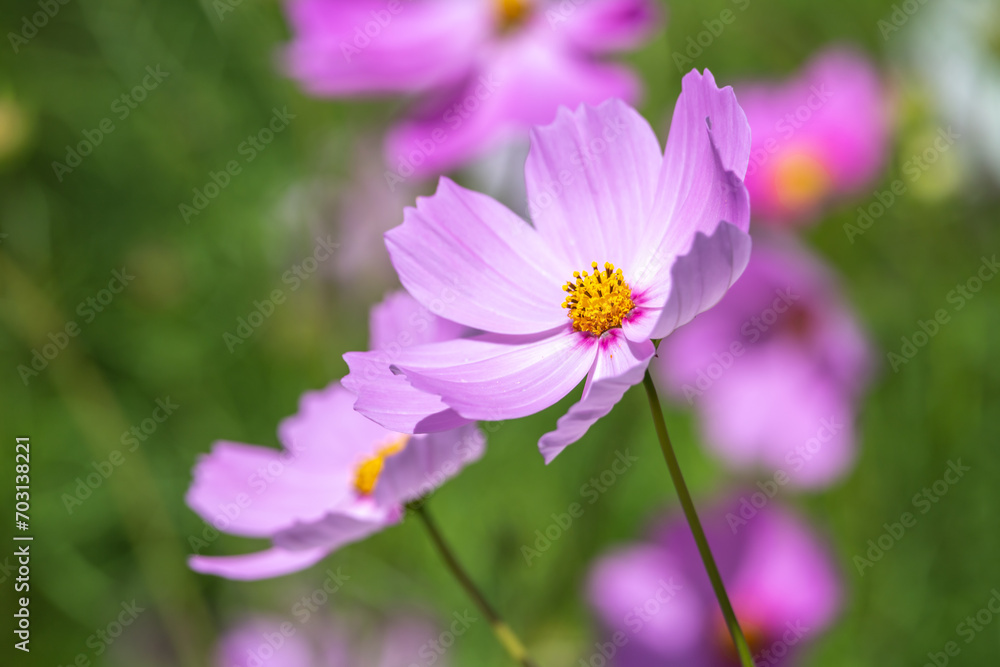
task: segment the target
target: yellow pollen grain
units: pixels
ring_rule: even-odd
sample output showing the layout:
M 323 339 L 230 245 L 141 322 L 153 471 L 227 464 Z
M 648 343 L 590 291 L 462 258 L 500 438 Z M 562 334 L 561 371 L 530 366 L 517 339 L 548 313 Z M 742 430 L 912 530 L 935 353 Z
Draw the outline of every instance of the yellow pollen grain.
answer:
M 374 456 L 365 459 L 358 465 L 355 475 L 354 487 L 360 495 L 369 495 L 373 492 L 384 467 L 386 459 L 402 451 L 406 446 L 410 437 L 409 435 L 401 435 L 389 440 L 387 444 L 379 448 Z
M 572 320 L 574 330 L 599 336 L 610 329 L 621 326 L 622 320 L 635 308 L 630 287 L 625 281 L 621 269 L 616 269 L 613 264 L 606 262 L 602 271 L 597 262 L 592 262 L 593 273 L 575 271 L 573 275 L 574 280 L 567 282 L 562 289 L 569 294 L 561 306 L 568 309 L 568 317 Z

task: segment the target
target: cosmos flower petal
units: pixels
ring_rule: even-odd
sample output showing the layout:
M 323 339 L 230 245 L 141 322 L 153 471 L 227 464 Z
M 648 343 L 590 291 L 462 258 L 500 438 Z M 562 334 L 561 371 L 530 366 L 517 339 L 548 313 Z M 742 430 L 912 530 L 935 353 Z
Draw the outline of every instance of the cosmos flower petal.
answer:
M 687 253 L 697 232 L 711 236 L 720 222 L 729 222 L 743 232 L 748 232 L 750 214 L 749 197 L 742 180 L 747 168 L 750 146 L 749 126 L 731 87 L 718 88 L 711 73 L 707 69 L 703 75 L 694 70 L 685 76 L 672 121 L 651 219 L 670 223 L 649 225 L 641 246 L 644 251 L 638 264 L 644 269 L 633 285 L 651 286 L 664 282 L 673 258 Z
M 778 506 L 774 499 L 765 507 L 750 507 L 749 500 L 757 488 L 701 513 L 703 523 L 730 598 L 754 654 L 768 656 L 767 648 L 781 643 L 792 624 L 809 630 L 805 641 L 788 644 L 781 664 L 798 664 L 799 651 L 831 624 L 842 603 L 842 581 L 823 540 L 805 522 Z M 620 667 L 644 667 L 651 665 L 710 667 L 732 664 L 731 644 L 709 579 L 705 572 L 689 526 L 678 511 L 647 541 L 619 548 L 597 560 L 589 578 L 588 598 L 606 627 L 608 637 L 619 631 L 635 638 L 615 657 Z M 635 610 L 647 609 L 641 628 L 634 625 Z
M 419 302 L 440 316 L 476 329 L 511 334 L 527 334 L 551 330 L 565 323 L 566 315 L 561 306 L 564 295 L 561 288 L 568 278 L 558 268 L 534 229 L 511 211 L 488 196 L 462 188 L 447 178 L 442 178 L 436 195 L 418 200 L 416 208 L 408 208 L 402 225 L 386 233 L 386 245 L 404 288 Z
M 562 398 L 584 379 L 594 363 L 596 348 L 592 339 L 579 335 L 567 325 L 556 333 L 533 337 L 485 336 L 419 347 L 405 352 L 400 359 L 399 368 L 417 388 L 438 395 L 465 418 L 492 421 L 523 417 L 551 406 Z
M 324 0 L 291 0 L 286 7 L 294 38 L 283 55 L 284 68 L 290 76 L 300 81 L 309 93 L 319 96 L 338 96 L 369 93 L 418 92 L 458 80 L 469 73 L 477 51 L 492 30 L 492 17 L 487 4 L 460 0 L 434 0 L 408 3 L 399 11 L 390 14 L 385 0 L 353 0 L 349 2 Z
M 485 451 L 485 438 L 481 431 L 472 424 L 458 429 L 412 437 L 402 451 L 386 459 L 385 466 L 375 489 L 375 497 L 380 504 L 405 503 L 421 498 L 440 486 L 469 464 L 481 458 Z
M 558 420 L 557 430 L 544 435 L 539 442 L 539 447 L 546 463 L 550 463 L 566 447 L 581 438 L 592 424 L 609 413 L 630 387 L 641 382 L 647 367 L 655 352 L 654 344 L 648 339 L 639 343 L 632 343 L 626 338 L 621 329 L 613 329 L 600 338 L 597 359 L 580 401 L 573 405 L 566 414 Z
M 277 576 L 307 566 L 333 550 L 378 531 L 402 519 L 402 506 L 396 498 L 375 495 L 387 459 L 403 451 L 411 437 L 387 430 L 353 410 L 354 396 L 336 382 L 324 390 L 304 394 L 298 413 L 280 423 L 279 432 L 285 451 L 232 443 L 217 443 L 211 454 L 199 460 L 187 499 L 190 506 L 217 529 L 240 535 L 271 538 L 275 549 L 237 558 L 194 558 L 191 565 L 200 571 L 243 579 Z M 413 492 L 413 479 L 420 478 L 427 493 L 481 453 L 483 441 L 459 432 L 467 438 L 466 446 L 447 449 L 448 433 L 424 444 L 431 446 L 438 443 L 430 453 L 420 445 L 411 457 L 394 462 L 389 491 Z M 419 467 L 410 475 L 401 469 L 410 463 Z M 437 475 L 439 463 L 446 474 Z
M 761 466 L 769 475 L 780 469 L 788 475 L 791 485 L 817 487 L 829 484 L 850 470 L 856 455 L 854 417 L 858 396 L 870 379 L 872 360 L 871 345 L 837 287 L 837 282 L 820 260 L 796 244 L 772 240 L 755 244 L 751 260 L 742 277 L 718 305 L 664 340 L 659 349 L 659 370 L 673 396 L 686 399 L 698 409 L 706 443 L 726 464 L 746 470 Z
M 636 633 L 637 645 L 650 654 L 647 663 L 629 662 L 630 667 L 640 664 L 660 664 L 664 656 L 703 651 L 706 647 L 698 645 L 710 622 L 714 601 L 703 599 L 689 580 L 684 567 L 670 550 L 654 544 L 637 544 L 620 548 L 599 558 L 592 567 L 587 583 L 588 599 L 604 624 L 611 629 L 620 629 L 625 618 L 636 617 L 635 610 L 640 609 L 654 600 L 656 613 L 645 613 L 642 617 L 645 621 Z
M 661 10 L 653 0 L 590 0 L 584 3 L 575 3 L 567 16 L 555 9 L 549 16 L 549 22 L 554 29 L 564 31 L 579 49 L 594 52 L 604 52 L 636 48 L 658 28 L 661 22 Z
M 822 372 L 808 355 L 794 348 L 773 346 L 746 354 L 735 364 L 698 400 L 704 415 L 705 440 L 709 447 L 730 465 L 749 469 L 760 463 L 769 474 L 780 469 L 785 472 L 791 485 L 803 488 L 820 488 L 829 485 L 851 470 L 856 457 L 854 426 L 853 398 Z
M 210 574 L 234 580 L 256 580 L 277 577 L 296 572 L 309 567 L 323 559 L 330 551 L 325 548 L 292 551 L 275 547 L 266 550 L 237 556 L 204 556 L 198 555 L 190 557 L 188 562 L 190 569 L 203 574 Z
M 749 260 L 752 240 L 748 234 L 728 222 L 721 222 L 709 237 L 699 231 L 687 254 L 676 259 L 673 264 L 669 279 L 664 286 L 668 288 L 666 304 L 661 309 L 649 308 L 637 309 L 636 316 L 623 322 L 623 329 L 631 340 L 661 339 L 717 303 L 743 272 Z M 662 286 L 650 290 L 645 297 L 656 303 L 660 298 L 656 293 Z
M 193 482 L 187 493 L 185 502 L 207 522 L 217 525 L 224 525 L 227 532 L 250 537 L 264 537 L 288 526 L 298 518 L 321 514 L 325 509 L 336 505 L 341 496 L 329 490 L 337 488 L 335 476 L 315 466 L 293 465 L 288 455 L 271 448 L 228 442 L 216 442 L 210 454 L 201 456 L 193 471 Z M 241 495 L 254 501 L 245 506 L 237 501 Z
M 370 317 L 370 352 L 353 352 L 343 355 L 351 371 L 342 381 L 343 386 L 356 395 L 355 410 L 387 428 L 400 433 L 413 433 L 419 428 L 424 432 L 444 431 L 470 423 L 435 396 L 415 389 L 403 375 L 394 374 L 389 368 L 402 350 L 420 344 L 455 339 L 472 332 L 469 328 L 439 317 L 421 305 L 402 289 L 389 295 L 372 309 Z
M 369 454 L 373 443 L 391 438 L 396 434 L 355 413 L 353 409 L 354 395 L 337 381 L 320 390 L 307 392 L 300 399 L 298 412 L 280 422 L 278 429 L 279 438 L 286 450 L 291 453 L 300 464 L 296 468 L 306 471 L 312 468 L 332 469 L 353 467 L 358 458 Z
M 290 634 L 282 634 L 282 625 L 286 619 L 261 616 L 252 616 L 226 632 L 217 645 L 214 660 L 210 667 L 248 667 L 248 664 L 263 667 L 264 661 L 252 656 L 257 656 L 262 647 L 267 646 L 266 637 L 284 636 L 279 650 L 275 651 L 266 661 L 267 667 L 314 667 L 319 664 L 334 665 L 348 663 L 332 661 L 319 662 L 314 646 L 307 637 L 305 632 L 297 632 Z M 345 643 L 337 639 L 329 642 L 330 648 L 322 653 L 334 656 L 337 648 L 342 652 L 347 648 Z M 328 633 L 336 636 L 336 631 Z
M 371 351 L 381 351 L 391 356 L 393 351 L 416 344 L 448 340 L 461 337 L 469 332 L 468 328 L 451 321 L 439 317 L 417 302 L 403 290 L 398 290 L 386 296 L 384 300 L 372 308 L 369 319 L 370 336 L 369 347 Z
M 530 127 L 551 122 L 560 106 L 574 107 L 582 103 L 596 105 L 612 97 L 633 100 L 637 97 L 640 86 L 636 77 L 625 67 L 584 58 L 551 42 L 545 30 L 546 40 L 528 39 L 511 47 L 498 49 L 496 57 L 462 83 L 429 96 L 389 133 L 386 140 L 386 161 L 396 174 L 403 174 L 408 167 L 418 176 L 438 174 L 501 145 L 508 140 L 523 139 Z
M 436 395 L 415 389 L 404 375 L 394 374 L 390 368 L 390 362 L 382 352 L 351 352 L 343 355 L 351 372 L 343 381 L 344 386 L 357 395 L 354 410 L 390 430 L 401 433 L 434 432 L 456 428 L 469 423 Z
M 273 539 L 275 546 L 291 550 L 307 550 L 317 548 L 323 548 L 332 551 L 350 543 L 355 542 L 383 529 L 387 526 L 398 522 L 402 516 L 402 508 L 398 506 L 387 506 L 379 505 L 369 500 L 355 503 L 348 512 L 332 512 L 318 520 L 298 523 L 274 534 Z
M 753 602 L 760 616 L 771 621 L 772 631 L 783 632 L 783 619 L 793 619 L 808 627 L 824 627 L 832 622 L 841 605 L 842 599 L 841 585 L 836 574 L 836 569 L 825 544 L 812 535 L 809 525 L 794 515 L 780 508 L 773 509 L 755 518 L 759 525 L 754 526 L 755 538 L 749 543 L 741 561 L 738 573 L 732 577 L 732 588 L 740 590 L 742 597 Z
M 609 100 L 596 107 L 582 106 L 573 113 L 562 107 L 552 124 L 534 129 L 531 135 L 531 147 L 525 168 L 527 190 L 533 222 L 548 246 L 559 251 L 568 261 L 563 270 L 567 278 L 576 270 L 589 270 L 592 262 L 610 262 L 627 270 L 636 255 L 655 195 L 662 158 L 659 144 L 651 127 L 636 111 L 620 100 Z

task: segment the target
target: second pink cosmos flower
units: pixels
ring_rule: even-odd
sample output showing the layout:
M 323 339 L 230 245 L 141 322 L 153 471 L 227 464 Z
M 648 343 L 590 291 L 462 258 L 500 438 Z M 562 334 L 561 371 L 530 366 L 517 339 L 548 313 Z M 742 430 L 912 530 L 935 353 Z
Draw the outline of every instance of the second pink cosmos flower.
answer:
M 407 348 L 394 357 L 391 367 L 419 392 L 436 396 L 461 419 L 495 421 L 526 416 L 553 405 L 586 378 L 582 398 L 538 444 L 548 462 L 609 411 L 629 387 L 640 382 L 655 351 L 654 343 L 716 303 L 742 272 L 749 258 L 749 197 L 743 184 L 750 148 L 750 130 L 731 88 L 718 88 L 710 71 L 685 76 L 664 154 L 649 124 L 634 110 L 616 99 L 572 112 L 562 109 L 553 124 L 533 130 L 525 180 L 534 224 L 529 224 L 494 200 L 442 178 L 437 193 L 405 211 L 403 224 L 386 234 L 387 248 L 403 285 L 417 301 L 440 316 L 482 332 L 469 338 Z M 456 425 L 416 411 L 403 399 L 382 400 L 374 368 L 385 364 L 384 358 L 368 353 L 348 353 L 352 379 L 344 383 L 360 394 L 359 412 L 402 431 L 423 432 Z

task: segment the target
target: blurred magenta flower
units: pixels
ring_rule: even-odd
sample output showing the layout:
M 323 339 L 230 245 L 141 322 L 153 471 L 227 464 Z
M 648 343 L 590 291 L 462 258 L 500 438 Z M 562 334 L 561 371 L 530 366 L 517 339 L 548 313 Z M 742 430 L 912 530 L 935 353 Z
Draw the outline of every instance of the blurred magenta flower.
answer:
M 463 420 L 459 428 L 426 435 L 411 436 L 385 429 L 354 411 L 355 396 L 335 382 L 325 389 L 303 395 L 298 413 L 282 422 L 278 434 L 285 451 L 221 441 L 197 463 L 186 501 L 201 517 L 219 529 L 236 535 L 271 539 L 272 548 L 243 556 L 218 557 L 195 555 L 189 565 L 196 571 L 237 579 L 256 579 L 282 575 L 311 566 L 339 547 L 365 537 L 401 520 L 404 504 L 424 496 L 482 455 L 485 445 L 483 436 L 473 424 Z M 402 321 L 413 322 L 414 308 L 410 297 L 395 295 L 373 309 L 373 345 L 379 347 L 396 335 L 403 335 Z M 406 333 L 427 342 L 449 336 L 450 323 L 435 325 L 433 320 L 418 333 Z
M 758 464 L 788 477 L 783 483 L 804 486 L 827 485 L 850 469 L 855 453 L 854 413 L 856 401 L 869 380 L 872 360 L 869 344 L 856 319 L 841 297 L 835 281 L 818 259 L 790 241 L 764 243 L 758 240 L 744 275 L 717 306 L 662 343 L 656 367 L 672 394 L 693 404 L 699 412 L 705 440 L 724 462 L 744 469 Z
M 447 655 L 440 651 L 433 653 L 434 640 L 441 637 L 436 625 L 421 615 L 400 613 L 380 623 L 368 623 L 369 627 L 361 627 L 357 618 L 329 616 L 311 622 L 310 626 L 304 627 L 300 619 L 288 620 L 262 616 L 250 617 L 231 629 L 218 641 L 214 663 L 216 667 L 338 667 L 344 665 L 370 665 L 376 667 L 410 667 L 434 654 L 435 664 L 447 667 Z
M 654 0 L 590 0 L 584 3 L 541 0 L 293 0 L 285 4 L 294 37 L 284 55 L 285 69 L 312 95 L 336 97 L 375 94 L 407 94 L 419 96 L 405 119 L 390 132 L 386 147 L 387 159 L 397 178 L 436 173 L 458 166 L 508 138 L 525 134 L 530 126 L 550 122 L 560 105 L 596 104 L 610 97 L 636 98 L 640 83 L 628 68 L 602 61 L 602 55 L 637 47 L 659 24 L 659 11 Z
M 294 623 L 271 617 L 257 616 L 245 620 L 225 633 L 220 639 L 216 647 L 214 663 L 215 667 L 302 667 L 326 667 L 332 665 L 346 664 L 349 656 L 345 639 L 337 633 L 328 633 L 324 645 L 319 645 Z
M 784 82 L 747 82 L 733 86 L 752 129 L 752 149 L 746 179 L 755 219 L 778 226 L 786 226 L 811 223 L 829 201 L 858 192 L 877 180 L 887 156 L 890 109 L 887 92 L 874 65 L 864 56 L 852 50 L 839 47 L 825 50 L 814 57 L 799 74 Z
M 670 519 L 649 541 L 618 548 L 595 562 L 588 580 L 588 597 L 610 641 L 598 643 L 598 651 L 615 655 L 609 664 L 619 667 L 727 667 L 740 665 L 687 523 L 680 514 Z M 733 502 L 705 514 L 706 532 L 713 551 L 718 557 L 721 574 L 757 665 L 790 666 L 804 645 L 813 640 L 832 623 L 841 606 L 841 581 L 825 546 L 805 522 L 775 504 L 762 508 L 749 520 L 739 519 L 741 508 Z
M 664 155 L 648 123 L 633 109 L 617 99 L 572 112 L 561 110 L 553 124 L 535 129 L 525 171 L 533 226 L 492 199 L 442 179 L 436 194 L 406 210 L 403 224 L 385 235 L 390 255 L 403 284 L 419 303 L 446 318 L 482 332 L 474 337 L 402 349 L 391 366 L 417 389 L 437 397 L 461 418 L 494 421 L 526 416 L 553 405 L 586 378 L 582 398 L 538 444 L 547 462 L 582 436 L 593 422 L 608 413 L 630 386 L 640 382 L 654 352 L 653 340 L 662 338 L 717 302 L 742 271 L 749 256 L 749 200 L 742 181 L 749 150 L 749 129 L 731 88 L 718 89 L 710 71 L 686 75 Z M 360 389 L 359 411 L 398 430 L 422 432 L 436 428 L 406 401 L 384 398 L 370 382 Z M 349 382 L 369 366 L 372 354 L 348 353 Z

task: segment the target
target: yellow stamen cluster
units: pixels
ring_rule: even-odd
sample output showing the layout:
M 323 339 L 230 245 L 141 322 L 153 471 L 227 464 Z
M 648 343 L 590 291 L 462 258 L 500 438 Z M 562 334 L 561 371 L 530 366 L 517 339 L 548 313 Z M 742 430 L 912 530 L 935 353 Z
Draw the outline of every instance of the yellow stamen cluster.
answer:
M 625 282 L 621 269 L 615 269 L 613 264 L 606 262 L 602 271 L 597 262 L 592 262 L 593 274 L 577 271 L 573 273 L 574 281 L 567 282 L 563 289 L 568 295 L 562 305 L 566 309 L 576 331 L 587 332 L 598 336 L 612 328 L 620 326 L 622 321 L 634 308 L 630 286 Z
M 500 26 L 503 32 L 516 27 L 525 22 L 529 15 L 531 10 L 531 4 L 530 0 L 496 0 Z
M 369 495 L 373 492 L 384 467 L 386 459 L 402 451 L 406 446 L 410 437 L 409 435 L 401 435 L 391 439 L 384 445 L 378 448 L 374 456 L 364 459 L 359 465 L 356 471 L 354 486 L 358 493 L 362 495 Z

